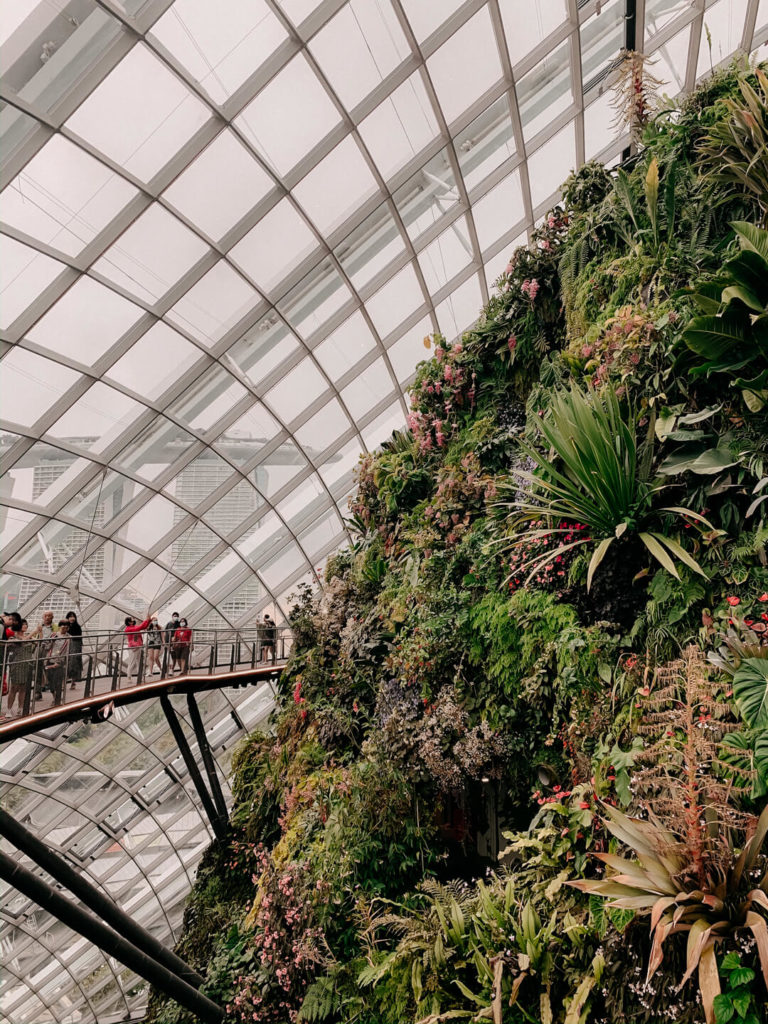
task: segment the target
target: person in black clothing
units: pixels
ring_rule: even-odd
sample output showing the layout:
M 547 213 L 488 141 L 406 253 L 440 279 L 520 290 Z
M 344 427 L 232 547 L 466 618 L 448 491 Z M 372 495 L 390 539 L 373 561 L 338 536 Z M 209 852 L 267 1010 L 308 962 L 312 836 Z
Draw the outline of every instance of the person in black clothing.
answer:
M 66 619 L 69 624 L 68 634 L 70 638 L 68 666 L 68 677 L 70 681 L 70 688 L 74 688 L 76 684 L 82 677 L 82 628 L 77 619 L 77 615 L 73 610 L 66 614 Z
M 178 612 L 173 612 L 170 621 L 166 623 L 164 630 L 164 641 L 168 646 L 172 643 L 174 634 L 179 627 L 180 629 L 180 620 Z
M 267 652 L 271 651 L 271 661 L 274 665 L 276 658 L 276 627 L 274 622 L 266 612 L 261 627 L 261 641 L 260 660 L 267 661 Z

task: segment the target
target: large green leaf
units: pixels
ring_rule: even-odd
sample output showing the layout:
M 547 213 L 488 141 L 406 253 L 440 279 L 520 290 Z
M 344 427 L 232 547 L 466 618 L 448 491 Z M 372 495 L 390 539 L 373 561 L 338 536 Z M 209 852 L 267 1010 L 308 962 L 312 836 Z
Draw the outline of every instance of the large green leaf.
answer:
M 733 677 L 733 686 L 734 696 L 744 719 L 751 728 L 763 730 L 768 728 L 768 659 L 760 658 L 747 658 L 742 660 Z
M 712 362 L 723 362 L 726 367 L 729 363 L 723 358 L 733 353 L 735 363 L 742 358 L 743 346 L 747 345 L 747 333 L 748 329 L 741 318 L 722 316 L 701 316 L 693 319 L 682 335 L 688 348 L 696 354 Z
M 768 302 L 768 264 L 762 256 L 755 252 L 747 250 L 742 252 L 725 265 L 724 270 L 731 278 L 731 285 L 723 291 L 722 297 L 723 303 L 728 301 L 732 294 L 746 303 L 754 312 L 763 313 Z
M 743 249 L 754 252 L 768 262 L 768 231 L 764 230 L 749 222 L 736 221 L 731 223 L 731 225 L 735 232 Z

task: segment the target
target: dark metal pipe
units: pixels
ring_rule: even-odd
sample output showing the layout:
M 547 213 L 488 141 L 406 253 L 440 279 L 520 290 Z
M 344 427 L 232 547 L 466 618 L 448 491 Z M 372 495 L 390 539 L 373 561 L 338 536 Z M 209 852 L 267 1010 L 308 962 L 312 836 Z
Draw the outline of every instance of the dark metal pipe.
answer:
M 223 841 L 226 837 L 226 827 L 220 820 L 219 815 L 208 792 L 181 725 L 167 695 L 162 695 L 161 704 L 175 740 L 194 784 L 217 839 Z
M 181 959 L 132 919 L 85 877 L 70 866 L 62 855 L 49 848 L 23 825 L 0 807 L 0 834 L 7 839 L 71 892 L 86 906 L 100 916 L 110 927 L 195 988 L 199 988 L 205 980 Z
M 222 1008 L 99 920 L 93 913 L 84 909 L 57 891 L 48 883 L 23 866 L 6 853 L 0 851 L 0 877 L 67 926 L 113 957 L 194 1014 L 205 1024 L 220 1024 L 225 1017 Z
M 199 709 L 194 694 L 190 692 L 187 696 L 187 703 L 191 721 L 196 737 L 210 786 L 211 795 L 224 825 L 228 822 L 228 811 L 216 770 L 215 764 L 207 738 Z

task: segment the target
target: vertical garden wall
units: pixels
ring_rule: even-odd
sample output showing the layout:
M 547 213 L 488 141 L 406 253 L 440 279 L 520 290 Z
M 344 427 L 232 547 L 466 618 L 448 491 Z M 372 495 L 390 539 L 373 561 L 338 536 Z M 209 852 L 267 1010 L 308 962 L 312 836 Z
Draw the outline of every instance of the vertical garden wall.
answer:
M 679 109 L 641 120 L 639 152 L 614 173 L 590 163 L 564 183 L 562 204 L 544 219 L 529 248 L 516 250 L 475 328 L 454 344 L 430 337 L 413 389 L 408 432 L 395 435 L 362 463 L 350 518 L 355 543 L 328 563 L 323 594 L 299 593 L 293 615 L 298 647 L 283 678 L 273 733 L 250 737 L 236 757 L 231 840 L 209 850 L 190 898 L 180 953 L 207 976 L 207 993 L 223 1003 L 232 1022 L 326 1021 L 394 1024 L 484 1020 L 509 1023 L 765 1021 L 768 996 L 768 810 L 768 572 L 766 555 L 768 495 L 768 79 L 738 67 L 717 75 Z M 175 1005 L 154 1001 L 150 1019 L 165 1024 L 189 1020 Z

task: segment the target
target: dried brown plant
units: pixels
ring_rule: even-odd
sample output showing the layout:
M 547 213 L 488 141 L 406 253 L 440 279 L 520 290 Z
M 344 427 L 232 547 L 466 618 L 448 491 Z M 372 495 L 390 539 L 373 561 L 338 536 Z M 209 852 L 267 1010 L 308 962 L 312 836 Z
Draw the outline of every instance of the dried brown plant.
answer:
M 638 730 L 646 739 L 645 749 L 638 755 L 639 770 L 633 775 L 632 786 L 636 802 L 678 839 L 689 852 L 691 877 L 702 885 L 732 862 L 733 832 L 749 827 L 752 816 L 744 813 L 734 804 L 750 780 L 740 778 L 737 783 L 720 755 L 721 742 L 727 733 L 738 729 L 727 703 L 717 698 L 723 683 L 713 679 L 712 667 L 698 648 L 691 645 L 683 651 L 681 658 L 656 669 L 652 686 L 644 688 L 644 708 Z

